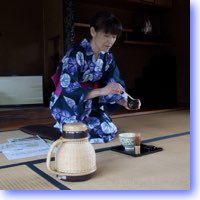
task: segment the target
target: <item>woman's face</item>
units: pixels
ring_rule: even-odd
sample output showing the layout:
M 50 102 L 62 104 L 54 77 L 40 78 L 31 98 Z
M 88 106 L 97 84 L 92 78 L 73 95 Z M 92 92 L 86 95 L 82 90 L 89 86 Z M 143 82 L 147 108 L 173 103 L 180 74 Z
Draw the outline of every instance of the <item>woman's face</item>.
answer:
M 100 31 L 96 32 L 93 27 L 91 29 L 92 41 L 91 45 L 93 50 L 95 53 L 99 53 L 100 51 L 107 52 L 108 52 L 115 42 L 117 38 L 117 35 L 114 35 L 109 33 L 105 33 L 102 31 Z

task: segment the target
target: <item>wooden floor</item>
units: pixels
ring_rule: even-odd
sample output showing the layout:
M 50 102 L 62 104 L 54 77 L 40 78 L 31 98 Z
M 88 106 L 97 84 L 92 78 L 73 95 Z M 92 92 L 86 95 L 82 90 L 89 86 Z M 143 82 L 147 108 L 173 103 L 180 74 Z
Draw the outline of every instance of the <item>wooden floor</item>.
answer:
M 56 122 L 55 121 L 51 115 L 50 110 L 48 107 L 40 106 L 37 107 L 21 108 L 0 109 L 0 131 L 11 130 L 15 130 L 19 128 L 27 125 L 40 124 L 53 124 Z M 128 111 L 124 109 L 122 110 L 120 110 L 112 114 L 123 114 L 135 112 L 139 112 L 155 110 L 156 109 L 141 109 L 138 111 Z
M 0 111 L 0 131 L 5 130 L 14 130 L 27 125 L 38 124 L 47 124 L 54 123 L 54 120 L 51 115 L 50 111 L 48 107 L 35 107 L 31 108 L 15 109 L 8 110 L 4 110 Z

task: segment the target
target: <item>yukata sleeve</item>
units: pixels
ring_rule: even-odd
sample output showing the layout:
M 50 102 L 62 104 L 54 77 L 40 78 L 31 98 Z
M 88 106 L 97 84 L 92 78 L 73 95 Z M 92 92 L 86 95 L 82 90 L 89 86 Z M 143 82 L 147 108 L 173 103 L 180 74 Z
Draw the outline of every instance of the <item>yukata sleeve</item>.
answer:
M 62 68 L 60 76 L 60 80 L 61 94 L 63 97 L 63 103 L 66 109 L 70 114 L 70 115 L 75 116 L 78 121 L 82 121 L 86 115 L 87 117 L 91 111 L 92 101 L 90 100 L 86 100 L 86 97 L 88 93 L 92 90 L 92 88 L 82 87 L 79 81 L 80 74 L 79 74 L 81 69 L 86 65 L 83 52 L 79 51 L 78 51 L 74 53 L 71 53 L 71 55 L 64 57 L 62 61 Z
M 104 76 L 102 80 L 102 85 L 103 87 L 107 85 L 108 83 L 115 82 L 121 84 L 125 91 L 125 85 L 124 81 L 121 76 L 119 69 L 114 59 L 114 57 L 111 62 L 111 63 L 106 65 L 105 70 Z M 111 94 L 101 97 L 100 98 L 100 102 L 103 103 L 108 103 L 113 104 L 117 102 L 118 100 L 125 99 L 126 101 L 127 97 L 127 96 L 123 94 L 117 95 L 119 94 Z

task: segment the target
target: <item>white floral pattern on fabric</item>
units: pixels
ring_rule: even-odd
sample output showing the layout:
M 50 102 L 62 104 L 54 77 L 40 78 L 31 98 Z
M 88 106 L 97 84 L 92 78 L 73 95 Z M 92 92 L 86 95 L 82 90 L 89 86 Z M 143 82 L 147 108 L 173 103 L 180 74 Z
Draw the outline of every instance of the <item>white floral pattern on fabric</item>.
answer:
M 87 120 L 87 122 L 88 128 L 93 129 L 95 127 L 100 125 L 100 120 L 95 117 L 89 117 Z
M 62 62 L 64 66 L 68 64 L 69 57 L 68 59 L 67 55 L 65 55 L 62 60 Z
M 53 105 L 54 105 L 58 98 L 58 97 L 53 91 L 52 94 L 50 104 L 49 106 L 50 108 L 51 109 Z
M 113 123 L 108 123 L 104 122 L 102 123 L 101 124 L 101 128 L 104 133 L 109 134 L 113 132 L 114 132 L 114 131 L 116 128 Z
M 102 59 L 98 59 L 96 63 L 96 65 L 94 69 L 94 71 L 98 72 L 102 71 L 103 64 L 103 60 Z
M 92 81 L 93 79 L 93 74 L 89 71 L 91 70 L 87 70 L 83 75 L 83 82 Z
M 62 124 L 69 123 L 74 123 L 78 122 L 75 115 L 74 116 L 66 117 L 62 117 Z
M 68 68 L 68 62 L 69 58 L 65 57 L 67 58 L 63 59 L 62 63 L 63 61 L 63 67 L 62 71 L 63 71 Z
M 66 102 L 69 106 L 71 108 L 73 108 L 76 104 L 74 100 L 70 98 L 66 97 L 64 97 L 64 98 Z
M 65 88 L 69 86 L 70 84 L 71 79 L 69 75 L 67 73 L 63 73 L 65 74 L 62 74 L 60 79 L 61 85 L 64 89 Z
M 78 51 L 76 55 L 76 60 L 79 66 L 85 65 L 84 64 L 84 56 L 82 52 Z

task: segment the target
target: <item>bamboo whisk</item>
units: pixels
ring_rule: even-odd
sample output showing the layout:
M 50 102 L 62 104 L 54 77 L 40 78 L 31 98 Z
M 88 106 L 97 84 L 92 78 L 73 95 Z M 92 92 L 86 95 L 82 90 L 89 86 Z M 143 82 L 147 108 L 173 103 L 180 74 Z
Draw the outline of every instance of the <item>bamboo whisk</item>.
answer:
M 137 133 L 135 137 L 135 146 L 140 146 L 141 142 L 141 134 L 139 133 Z

